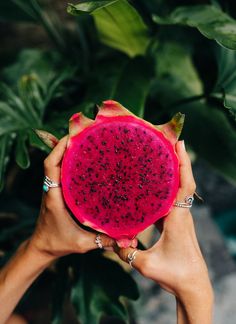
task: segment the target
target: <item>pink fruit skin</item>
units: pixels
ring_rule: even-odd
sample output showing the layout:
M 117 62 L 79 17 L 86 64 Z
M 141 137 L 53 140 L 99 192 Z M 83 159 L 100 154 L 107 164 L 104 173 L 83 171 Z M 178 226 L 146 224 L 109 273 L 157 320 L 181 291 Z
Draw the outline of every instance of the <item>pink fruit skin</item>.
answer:
M 98 114 L 95 122 L 88 124 L 75 135 L 71 136 L 63 159 L 61 177 L 63 193 L 66 203 L 78 221 L 98 231 L 103 232 L 118 240 L 126 239 L 131 240 L 139 233 L 162 217 L 168 214 L 172 207 L 179 187 L 179 165 L 174 146 L 164 134 L 151 124 L 126 111 L 122 115 L 116 114 L 116 116 Z M 114 101 L 107 101 L 107 107 L 114 106 Z

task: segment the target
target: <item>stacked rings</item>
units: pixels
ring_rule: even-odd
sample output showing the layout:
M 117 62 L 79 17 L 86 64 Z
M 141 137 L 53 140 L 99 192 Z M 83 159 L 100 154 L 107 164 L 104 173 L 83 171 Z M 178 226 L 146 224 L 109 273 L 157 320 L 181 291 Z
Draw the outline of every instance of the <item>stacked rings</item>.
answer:
M 43 187 L 43 191 L 47 193 L 51 187 L 52 188 L 60 187 L 60 183 L 57 183 L 51 180 L 49 177 L 45 176 L 44 178 Z
M 98 248 L 103 249 L 103 244 L 102 243 L 100 234 L 97 234 L 95 240 L 95 242 L 98 247 Z
M 194 200 L 193 196 L 187 196 L 184 201 L 185 202 L 180 202 L 176 201 L 174 204 L 174 206 L 184 208 L 191 208 Z

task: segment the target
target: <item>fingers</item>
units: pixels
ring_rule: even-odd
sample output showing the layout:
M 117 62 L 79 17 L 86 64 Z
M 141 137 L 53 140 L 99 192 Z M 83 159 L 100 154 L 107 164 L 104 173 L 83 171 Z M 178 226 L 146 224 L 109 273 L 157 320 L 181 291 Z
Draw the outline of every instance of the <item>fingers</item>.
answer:
M 116 254 L 125 262 L 128 263 L 128 255 L 134 253 L 132 252 L 137 251 L 136 255 L 135 253 L 135 258 L 132 262 L 132 267 L 142 273 L 144 271 L 142 271 L 145 266 L 146 262 L 145 263 L 146 255 L 146 251 L 143 251 L 132 248 L 131 247 L 127 248 L 120 248 L 117 246 L 116 245 L 115 250 Z
M 60 182 L 60 169 L 61 161 L 63 157 L 64 153 L 66 149 L 67 144 L 68 136 L 64 136 L 59 142 L 48 156 L 44 161 L 44 163 L 45 175 L 46 175 L 52 180 L 56 182 Z
M 80 246 L 84 246 L 84 252 L 90 251 L 91 250 L 98 249 L 99 247 L 95 240 L 96 240 L 98 234 L 99 234 L 100 242 L 103 249 L 111 248 L 112 251 L 113 249 L 116 244 L 115 240 L 111 238 L 105 234 L 101 233 L 95 233 L 89 232 L 85 230 L 81 229 L 81 232 L 79 240 L 79 244 Z
M 127 248 L 129 247 L 136 248 L 138 244 L 138 240 L 136 238 L 130 239 L 126 238 L 122 238 L 124 239 L 120 239 L 116 241 L 117 245 L 121 248 Z
M 180 180 L 180 186 L 179 191 L 177 195 L 177 201 L 178 199 L 182 201 L 185 197 L 187 195 L 192 195 L 195 191 L 196 187 L 192 171 L 191 162 L 187 152 L 185 148 L 184 141 L 178 141 L 176 145 L 176 150 L 179 160 Z

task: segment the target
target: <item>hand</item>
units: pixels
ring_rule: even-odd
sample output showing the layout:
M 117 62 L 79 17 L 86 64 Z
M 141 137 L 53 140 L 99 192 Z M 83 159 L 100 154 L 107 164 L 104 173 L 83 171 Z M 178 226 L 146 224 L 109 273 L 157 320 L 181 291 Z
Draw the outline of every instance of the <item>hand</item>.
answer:
M 95 242 L 96 233 L 89 232 L 79 227 L 71 217 L 64 202 L 61 187 L 51 188 L 47 193 L 43 193 L 41 208 L 36 228 L 29 242 L 29 246 L 34 249 L 55 258 L 74 253 L 84 253 L 90 250 L 98 248 Z M 59 142 L 44 162 L 45 175 L 46 175 L 55 182 L 60 182 L 60 166 L 62 158 L 66 148 L 67 140 L 67 136 L 62 139 Z M 115 241 L 104 234 L 100 234 L 103 246 L 106 247 L 112 247 L 115 243 Z
M 172 211 L 164 218 L 155 224 L 161 232 L 160 240 L 152 247 L 145 251 L 138 251 L 136 258 L 133 263 L 133 267 L 137 269 L 142 275 L 155 281 L 165 290 L 175 295 L 184 304 L 189 303 L 189 299 L 194 300 L 205 300 L 205 304 L 209 299 L 209 308 L 212 303 L 213 295 L 206 265 L 200 250 L 195 231 L 192 216 L 188 208 L 173 207 Z M 192 172 L 190 159 L 185 149 L 183 142 L 177 142 L 176 149 L 180 165 L 180 187 L 177 196 L 177 201 L 184 201 L 185 196 L 193 195 L 196 188 Z M 127 261 L 128 254 L 134 250 L 130 248 L 126 249 L 119 249 L 117 251 L 122 260 Z M 206 319 L 200 323 L 211 323 Z

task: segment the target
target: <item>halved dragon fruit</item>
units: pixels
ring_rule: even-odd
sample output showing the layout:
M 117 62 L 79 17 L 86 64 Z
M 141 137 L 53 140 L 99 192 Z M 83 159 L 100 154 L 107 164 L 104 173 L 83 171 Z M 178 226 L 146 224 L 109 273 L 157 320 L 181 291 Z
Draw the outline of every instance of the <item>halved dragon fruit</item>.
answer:
M 61 179 L 63 194 L 67 205 L 79 222 L 96 230 L 105 233 L 119 241 L 131 240 L 139 233 L 169 212 L 175 199 L 179 185 L 179 165 L 174 146 L 182 130 L 185 115 L 179 113 L 167 124 L 155 126 L 144 120 L 137 117 L 119 103 L 112 100 L 106 100 L 100 108 L 95 120 L 89 119 L 79 112 L 71 117 L 69 127 L 69 139 L 67 149 L 64 155 L 61 172 Z

